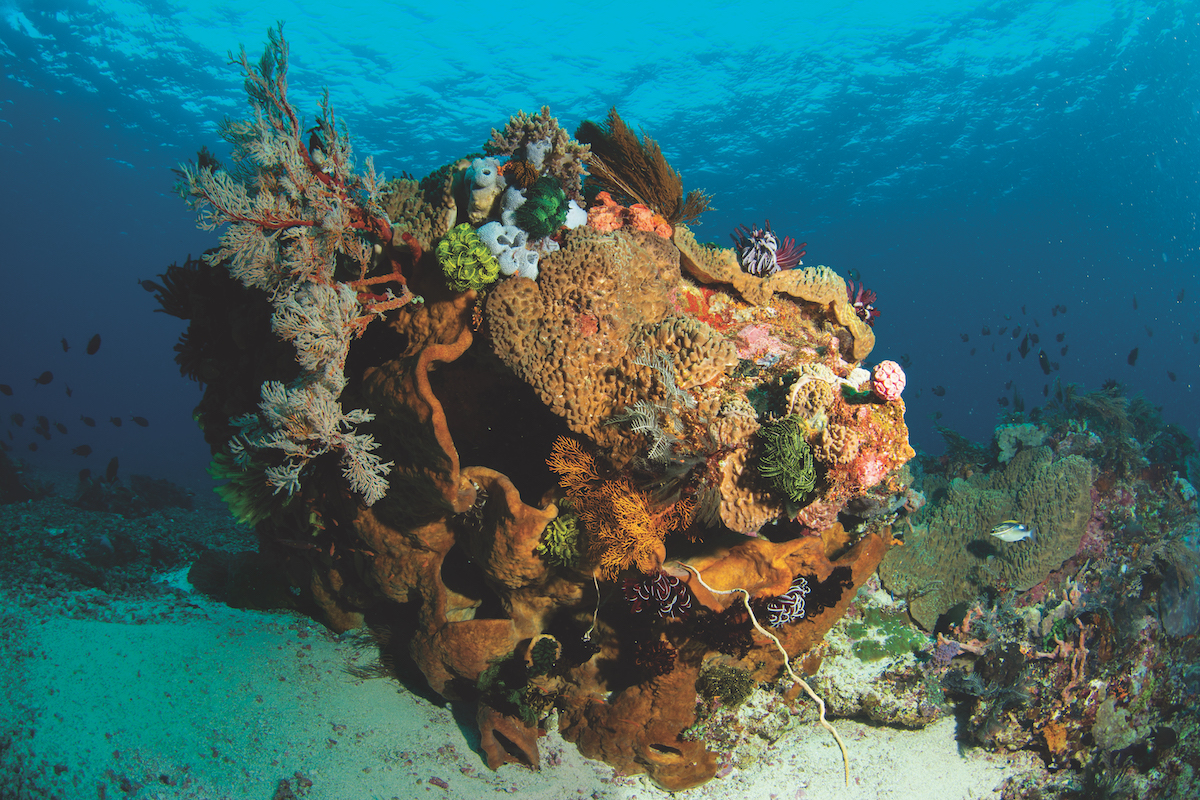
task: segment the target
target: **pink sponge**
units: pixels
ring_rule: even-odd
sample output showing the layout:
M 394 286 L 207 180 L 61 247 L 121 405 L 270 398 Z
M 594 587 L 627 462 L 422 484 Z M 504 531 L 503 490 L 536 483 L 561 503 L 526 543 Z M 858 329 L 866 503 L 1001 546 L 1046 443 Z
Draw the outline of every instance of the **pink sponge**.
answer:
M 888 360 L 880 363 L 875 367 L 872 377 L 872 389 L 879 398 L 887 402 L 899 399 L 906 384 L 906 376 L 898 363 Z

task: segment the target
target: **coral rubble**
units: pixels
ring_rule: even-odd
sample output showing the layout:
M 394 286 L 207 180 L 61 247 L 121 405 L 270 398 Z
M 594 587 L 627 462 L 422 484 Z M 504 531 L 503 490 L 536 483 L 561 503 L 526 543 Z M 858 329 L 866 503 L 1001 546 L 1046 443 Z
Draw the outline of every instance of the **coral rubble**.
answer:
M 256 523 L 263 556 L 289 578 L 304 605 L 336 631 L 365 625 L 392 632 L 435 693 L 475 704 L 487 764 L 538 763 L 537 738 L 550 719 L 585 753 L 676 790 L 703 783 L 718 770 L 715 754 L 685 732 L 696 723 L 696 694 L 722 670 L 752 683 L 798 677 L 790 663 L 820 642 L 889 550 L 892 523 L 908 511 L 908 445 L 899 375 L 874 395 L 864 368 L 875 334 L 850 304 L 844 280 L 827 267 L 792 268 L 761 277 L 744 272 L 734 251 L 699 244 L 684 224 L 708 204 L 704 194 L 683 195 L 680 181 L 651 140 L 637 141 L 613 111 L 607 129 L 588 129 L 607 157 L 607 184 L 588 183 L 589 147 L 571 139 L 548 112 L 516 115 L 483 146 L 487 157 L 459 159 L 420 181 L 357 175 L 327 105 L 313 145 L 303 143 L 283 85 L 287 47 L 272 33 L 269 69 L 241 61 L 259 117 L 227 128 L 236 142 L 257 141 L 236 175 L 257 174 L 260 194 L 252 201 L 231 174 L 206 165 L 185 172 L 185 193 L 208 211 L 202 220 L 231 226 L 205 268 L 226 267 L 242 281 L 219 284 L 231 307 L 258 308 L 270 319 L 234 342 L 217 328 L 237 322 L 189 301 L 187 285 L 174 302 L 190 320 L 188 369 L 206 377 L 199 413 L 232 506 Z M 633 187 L 620 170 L 637 161 L 652 165 L 654 181 Z M 595 188 L 608 187 L 651 205 L 623 207 Z M 281 360 L 277 336 L 293 344 L 297 365 Z M 268 169 L 278 155 L 288 175 Z M 586 215 L 576 203 L 596 197 Z

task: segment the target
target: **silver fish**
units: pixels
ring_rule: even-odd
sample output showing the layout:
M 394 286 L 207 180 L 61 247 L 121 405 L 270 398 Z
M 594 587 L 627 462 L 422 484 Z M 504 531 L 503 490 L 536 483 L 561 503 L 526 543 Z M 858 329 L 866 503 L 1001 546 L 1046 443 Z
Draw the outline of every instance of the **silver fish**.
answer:
M 1013 543 L 1027 539 L 1034 541 L 1036 537 L 1036 530 L 1015 520 L 1005 520 L 994 527 L 991 531 L 991 535 L 1005 542 Z

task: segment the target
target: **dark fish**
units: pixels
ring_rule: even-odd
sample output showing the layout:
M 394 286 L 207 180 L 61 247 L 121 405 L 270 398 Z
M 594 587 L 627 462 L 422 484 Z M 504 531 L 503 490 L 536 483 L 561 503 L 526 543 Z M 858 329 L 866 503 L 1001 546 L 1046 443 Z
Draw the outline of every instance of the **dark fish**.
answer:
M 1134 347 L 1130 352 L 1127 358 L 1127 362 L 1130 366 L 1134 366 L 1136 363 L 1138 355 L 1138 348 Z
M 146 292 L 153 293 L 157 291 L 163 291 L 165 294 L 165 289 L 155 282 L 150 280 L 140 280 L 139 278 L 138 283 Z M 853 279 L 857 281 L 857 278 Z
M 121 427 L 122 423 L 121 418 L 117 417 L 110 417 L 110 421 L 113 425 L 117 427 Z
M 981 331 L 981 335 L 986 336 L 991 335 L 991 330 L 987 325 L 983 326 Z
M 48 441 L 51 439 L 50 433 L 48 428 L 37 428 L 33 431 Z
M 850 269 L 847 274 L 853 281 L 857 281 L 861 280 L 861 277 L 859 271 L 855 269 Z M 152 291 L 151 289 L 147 291 Z
M 80 418 L 83 423 L 89 427 L 95 427 L 96 423 L 94 419 L 86 416 L 81 416 Z
M 0 384 L 0 392 L 6 396 L 12 396 L 13 392 L 12 388 L 6 384 Z
M 69 385 L 65 385 L 65 390 L 66 394 L 68 397 L 72 396 L 72 391 Z
M 1032 344 L 1038 344 L 1040 340 L 1039 336 L 1035 333 L 1028 335 L 1030 336 L 1030 340 Z
M 932 415 L 932 417 L 935 421 L 943 417 L 943 412 L 939 411 L 935 411 Z
M 1040 323 L 1038 319 L 1033 317 L 1033 321 L 1035 328 L 1040 328 Z
M 64 338 L 62 338 L 61 341 L 62 348 L 64 352 L 69 352 L 69 346 L 68 341 Z
M 1044 384 L 1043 387 L 1043 395 L 1044 397 L 1048 397 L 1049 392 L 1049 388 L 1048 384 Z
M 1018 351 L 1023 359 L 1025 358 L 1030 350 L 1029 337 L 1027 334 L 1026 336 L 1022 338 L 1020 345 L 1018 347 Z
M 13 448 L 6 442 L 0 440 L 0 451 L 6 452 L 10 452 Z M 9 431 L 10 437 L 11 439 L 11 431 Z
M 60 422 L 56 422 L 55 427 L 59 432 L 64 435 L 68 433 L 68 429 L 64 424 Z
M 900 363 L 903 368 L 907 369 L 912 366 L 912 361 L 911 356 L 907 353 L 903 353 L 900 358 Z
M 50 371 L 46 371 L 34 379 L 34 385 L 46 385 L 53 381 L 53 373 Z
M 1175 373 L 1169 371 L 1168 370 L 1167 375 L 1170 381 L 1175 382 L 1177 378 L 1176 377 Z
M 1045 351 L 1043 350 L 1039 350 L 1038 359 L 1039 359 L 1039 363 L 1044 374 L 1049 375 L 1051 371 L 1051 367 L 1049 359 Z
M 960 334 L 960 335 L 963 342 L 967 342 L 969 339 L 969 335 L 965 333 Z
M 1182 303 L 1184 299 L 1185 295 L 1185 289 L 1181 288 L 1177 296 L 1177 303 Z
M 130 420 L 142 427 L 148 427 L 149 423 L 147 419 L 143 417 L 137 416 L 132 416 Z
M 1007 321 L 1011 321 L 1013 315 L 1009 314 L 1005 314 L 1003 318 Z
M 932 388 L 931 391 L 935 396 L 940 397 L 945 396 L 946 390 L 944 386 L 939 385 Z
M 1002 396 L 997 399 L 998 404 L 1002 407 L 1008 407 L 1010 402 L 1008 397 Z
M 1010 350 L 1006 355 L 1006 361 L 1011 361 L 1012 357 L 1012 353 Z
M 28 449 L 32 452 L 36 452 L 38 448 L 37 442 L 30 442 L 28 445 Z
M 1060 368 L 1060 363 L 1058 362 L 1051 362 L 1052 369 L 1057 372 Z
M 101 338 L 99 334 L 95 334 L 89 341 L 86 348 L 87 355 L 93 355 L 99 350 L 101 342 Z
M 18 427 L 22 427 L 25 420 L 22 414 L 15 413 L 10 416 L 10 420 Z
M 49 430 L 49 421 L 47 417 L 40 415 L 36 417 L 38 427 L 44 429 Z
M 83 483 L 89 479 L 91 475 L 91 471 L 88 467 L 80 470 L 78 474 L 79 482 Z
M 998 329 L 997 334 L 998 335 L 1004 335 L 1008 329 L 1007 326 L 1003 326 Z
M 1026 314 L 1026 307 L 1027 306 L 1023 305 L 1021 307 L 1021 312 L 1023 315 Z
M 1065 332 L 1061 332 L 1056 335 L 1056 341 L 1061 343 L 1065 338 Z
M 84 444 L 76 447 L 71 450 L 73 454 L 85 457 L 89 456 L 92 452 L 92 448 L 88 445 Z
M 972 356 L 976 354 L 978 348 L 972 347 L 969 352 L 969 356 L 970 354 Z
M 1004 385 L 1004 389 L 1007 390 L 1011 389 L 1013 382 L 1012 380 L 1008 380 Z
M 1053 317 L 1057 316 L 1058 312 L 1058 306 L 1056 305 L 1051 309 L 1052 311 L 1052 317 Z
M 1193 332 L 1193 344 L 1200 344 L 1200 332 Z M 8 387 L 3 387 L 6 388 Z
M 1064 356 L 1066 355 L 1069 347 L 1068 345 L 1064 345 L 1061 349 L 1060 353 L 1063 357 Z
M 1067 306 L 1064 304 L 1060 304 L 1058 307 L 1060 315 L 1061 314 L 1066 314 L 1067 312 Z
M 1138 308 L 1138 304 L 1137 300 L 1136 295 L 1132 295 L 1132 307 L 1135 312 Z
M 1012 334 L 1012 338 L 1015 340 L 1020 336 L 1022 328 L 1018 326 L 1013 329 Z
M 111 483 L 116 480 L 118 471 L 118 457 L 114 456 L 107 465 L 105 475 L 105 481 Z
M 1154 334 L 1152 328 L 1148 325 L 1144 326 L 1148 336 L 1152 338 Z

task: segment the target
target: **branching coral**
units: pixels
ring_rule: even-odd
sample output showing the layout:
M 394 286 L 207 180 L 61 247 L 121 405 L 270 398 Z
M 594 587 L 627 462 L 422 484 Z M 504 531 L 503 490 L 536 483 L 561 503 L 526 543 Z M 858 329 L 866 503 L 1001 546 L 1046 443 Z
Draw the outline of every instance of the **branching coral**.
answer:
M 682 187 L 682 177 L 668 164 L 656 142 L 644 134 L 641 141 L 622 119 L 614 107 L 603 126 L 586 120 L 576 131 L 576 139 L 591 146 L 589 165 L 592 179 L 607 190 L 624 196 L 657 212 L 671 225 L 694 222 L 709 206 L 710 196 L 699 190 L 692 190 L 684 197 Z
M 482 290 L 497 280 L 500 272 L 499 262 L 469 224 L 464 223 L 454 227 L 437 245 L 437 256 L 450 288 L 455 291 Z
M 199 227 L 208 231 L 227 224 L 220 247 L 204 257 L 211 265 L 225 265 L 245 286 L 265 290 L 275 308 L 271 326 L 279 337 L 294 344 L 303 373 L 290 387 L 263 383 L 260 413 L 234 422 L 244 433 L 229 443 L 236 464 L 249 468 L 251 451 L 263 448 L 281 449 L 287 457 L 284 465 L 269 470 L 266 477 L 277 490 L 296 491 L 301 468 L 315 455 L 331 450 L 343 451 L 343 471 L 369 504 L 381 497 L 386 489 L 386 465 L 369 451 L 376 447 L 370 438 L 343 429 L 372 417 L 363 410 L 343 412 L 337 400 L 345 385 L 344 366 L 351 340 L 375 315 L 413 301 L 398 266 L 382 278 L 367 278 L 376 244 L 391 242 L 391 226 L 380 207 L 374 171 L 369 161 L 364 175 L 355 174 L 349 140 L 339 132 L 327 96 L 321 100 L 321 113 L 305 144 L 300 120 L 287 98 L 287 46 L 280 28 L 269 31 L 269 43 L 257 66 L 251 65 L 243 48 L 235 62 L 241 67 L 255 118 L 251 121 L 224 121 L 221 135 L 232 144 L 235 166 L 226 171 L 209 157 L 181 168 L 178 191 L 199 213 Z M 355 290 L 383 282 L 399 283 L 403 294 L 373 295 L 363 306 Z M 349 264 L 357 281 L 341 282 L 335 273 Z

